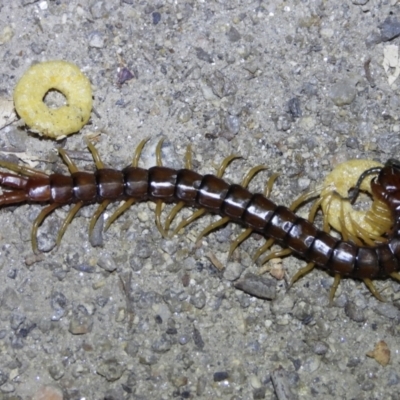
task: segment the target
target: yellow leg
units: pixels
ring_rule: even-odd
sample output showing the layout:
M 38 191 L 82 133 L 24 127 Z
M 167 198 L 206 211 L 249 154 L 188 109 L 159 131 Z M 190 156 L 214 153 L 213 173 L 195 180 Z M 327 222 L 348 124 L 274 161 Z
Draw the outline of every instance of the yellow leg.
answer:
M 308 220 L 313 223 L 315 219 L 316 214 L 323 200 L 323 198 L 320 198 L 314 202 L 311 208 L 308 216 Z
M 267 255 L 261 262 L 262 265 L 266 263 L 270 260 L 275 258 L 279 258 L 284 257 L 291 254 L 292 252 L 292 250 L 287 248 L 288 249 L 283 249 L 276 251 L 274 251 Z
M 198 236 L 196 240 L 196 242 L 198 242 L 206 235 L 215 229 L 226 224 L 230 221 L 230 218 L 228 217 L 224 217 L 212 223 L 205 228 Z
M 200 209 L 199 209 L 195 212 L 189 217 L 181 221 L 177 227 L 173 232 L 171 236 L 172 236 L 176 235 L 179 231 L 198 218 L 206 213 L 206 209 L 202 208 Z
M 276 180 L 276 179 L 281 175 L 277 173 L 273 173 L 269 179 L 266 186 L 264 191 L 264 195 L 267 197 L 269 197 L 272 191 L 273 186 Z
M 104 167 L 104 163 L 103 163 L 97 150 L 93 144 L 87 139 L 86 142 L 87 146 L 89 149 L 95 162 L 96 168 L 99 169 L 103 169 Z
M 44 177 L 48 177 L 48 175 L 42 171 L 36 170 L 32 168 L 24 166 L 20 166 L 20 165 L 2 160 L 0 160 L 0 167 L 2 167 L 9 170 L 20 174 L 25 176 L 32 177 L 36 177 L 40 176 Z
M 392 272 L 390 275 L 391 278 L 396 280 L 400 282 L 400 273 L 396 272 Z
M 257 250 L 252 259 L 254 263 L 264 252 L 265 252 L 272 246 L 275 240 L 273 238 L 269 238 L 265 243 L 264 245 L 263 245 Z
M 330 305 L 332 305 L 334 297 L 341 280 L 341 275 L 339 274 L 335 274 L 334 277 L 334 282 L 330 290 L 329 298 L 330 302 Z
M 217 171 L 216 176 L 220 178 L 222 177 L 227 167 L 233 160 L 237 159 L 242 158 L 241 156 L 233 154 L 225 158 L 222 162 L 220 166 Z
M 190 143 L 187 147 L 185 155 L 185 168 L 187 169 L 191 169 L 193 168 L 192 163 L 192 154 L 191 147 Z
M 366 278 L 364 278 L 363 281 L 364 283 L 375 297 L 382 302 L 385 302 L 385 300 L 383 299 L 378 291 L 375 287 L 370 279 Z
M 181 201 L 180 201 L 173 207 L 166 219 L 165 222 L 164 228 L 165 232 L 168 232 L 170 225 L 177 214 L 185 205 L 185 202 Z
M 320 188 L 319 188 L 312 190 L 303 194 L 300 196 L 294 201 L 292 203 L 289 208 L 292 211 L 294 211 L 300 206 L 304 203 L 307 202 L 313 198 L 317 197 L 320 193 Z
M 302 268 L 298 271 L 296 273 L 292 278 L 290 283 L 289 286 L 290 287 L 299 279 L 307 274 L 312 271 L 315 267 L 315 263 L 311 262 L 306 265 L 306 266 Z
M 243 232 L 234 240 L 230 246 L 229 252 L 228 255 L 228 259 L 229 259 L 236 248 L 245 240 L 250 236 L 253 231 L 253 229 L 252 228 L 248 228 Z
M 67 166 L 71 174 L 75 173 L 79 171 L 77 167 L 68 154 L 64 150 L 60 148 L 61 149 L 58 149 L 59 154 Z
M 112 215 L 107 219 L 104 229 L 106 231 L 109 227 L 118 217 L 135 203 L 135 199 L 131 198 L 130 199 L 126 201 L 116 209 Z
M 156 209 L 155 213 L 156 217 L 155 222 L 158 229 L 162 236 L 167 239 L 168 237 L 167 233 L 164 230 L 161 223 L 161 215 L 163 203 L 161 200 L 157 200 L 156 203 Z
M 247 187 L 252 178 L 259 172 L 267 169 L 267 167 L 263 165 L 259 165 L 250 169 L 245 175 L 242 180 L 241 186 L 242 185 L 243 187 Z
M 132 163 L 133 168 L 134 167 L 138 167 L 138 164 L 140 156 L 145 145 L 145 144 L 151 139 L 147 138 L 145 139 L 144 139 L 140 142 L 135 151 Z
M 68 226 L 69 225 L 76 214 L 83 205 L 83 201 L 76 203 L 69 211 L 66 218 L 64 220 L 59 231 L 56 242 L 57 246 L 59 246 L 61 242 L 63 236 Z
M 161 151 L 163 143 L 165 140 L 165 138 L 161 138 L 158 143 L 156 149 L 156 165 L 158 166 L 162 166 L 162 155 Z
M 89 239 L 92 235 L 92 233 L 96 223 L 99 217 L 104 211 L 111 202 L 111 200 L 110 199 L 106 199 L 99 205 L 92 217 L 90 221 L 89 228 Z
M 32 248 L 35 254 L 39 253 L 38 252 L 37 233 L 39 227 L 47 216 L 53 211 L 57 208 L 61 206 L 59 205 L 61 204 L 55 203 L 49 205 L 43 209 L 41 211 L 35 220 L 33 224 L 31 234 L 31 238 Z

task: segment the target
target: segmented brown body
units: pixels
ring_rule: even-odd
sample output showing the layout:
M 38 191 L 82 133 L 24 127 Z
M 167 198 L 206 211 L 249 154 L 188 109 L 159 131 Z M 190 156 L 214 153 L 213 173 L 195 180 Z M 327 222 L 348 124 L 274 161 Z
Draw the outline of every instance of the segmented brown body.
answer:
M 3 187 L 13 189 L 0 196 L 0 205 L 21 202 L 46 202 L 53 206 L 49 212 L 60 205 L 76 203 L 83 205 L 93 203 L 112 202 L 122 200 L 175 202 L 182 202 L 186 205 L 204 209 L 238 223 L 268 238 L 272 238 L 283 247 L 289 248 L 297 255 L 336 275 L 365 280 L 392 277 L 398 278 L 400 269 L 400 165 L 391 161 L 381 169 L 377 177 L 372 183 L 372 190 L 375 195 L 387 204 L 393 213 L 394 223 L 393 231 L 388 235 L 388 242 L 374 247 L 364 247 L 335 238 L 325 232 L 318 229 L 309 221 L 298 216 L 287 207 L 274 204 L 270 199 L 259 193 L 254 194 L 241 185 L 231 184 L 214 175 L 202 175 L 190 169 L 177 170 L 161 166 L 157 166 L 147 169 L 130 166 L 121 171 L 107 168 L 98 169 L 93 173 L 78 171 L 73 172 L 69 175 L 55 174 L 47 175 L 42 172 L 13 166 L 14 171 L 19 171 L 28 177 L 0 172 L 0 182 Z M 0 165 L 10 168 L 11 164 L 0 162 Z

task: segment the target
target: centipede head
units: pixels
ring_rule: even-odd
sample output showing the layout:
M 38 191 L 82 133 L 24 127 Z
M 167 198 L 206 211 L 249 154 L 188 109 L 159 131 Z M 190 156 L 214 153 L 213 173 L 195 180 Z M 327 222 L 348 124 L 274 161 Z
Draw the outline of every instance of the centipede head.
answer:
M 393 159 L 389 159 L 386 163 L 384 167 L 380 171 L 378 177 L 371 182 L 371 187 L 374 195 L 382 200 L 387 204 L 394 214 L 398 215 L 400 212 L 400 161 Z

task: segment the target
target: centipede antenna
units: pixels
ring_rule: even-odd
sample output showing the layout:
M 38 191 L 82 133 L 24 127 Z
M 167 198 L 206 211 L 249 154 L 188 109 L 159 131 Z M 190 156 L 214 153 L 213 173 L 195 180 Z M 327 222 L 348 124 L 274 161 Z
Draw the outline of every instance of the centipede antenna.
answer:
M 186 149 L 185 158 L 185 168 L 188 169 L 192 169 L 192 156 L 191 145 L 189 144 Z
M 5 161 L 6 160 L 0 160 L 0 167 L 2 167 L 11 171 L 30 177 L 37 177 L 39 176 L 44 177 L 48 177 L 48 175 L 44 172 L 28 167 L 24 166 L 20 166 L 20 165 Z
M 253 256 L 252 259 L 253 263 L 254 262 L 264 253 L 272 246 L 276 239 L 270 238 L 263 244 L 265 245 L 260 246 Z
M 280 175 L 279 173 L 273 173 L 270 177 L 267 182 L 267 184 L 264 190 L 264 195 L 267 197 L 269 197 L 272 191 L 273 186 L 276 180 Z
M 226 224 L 230 221 L 230 217 L 224 217 L 208 225 L 197 237 L 196 242 L 198 242 L 205 236 L 212 231 Z
M 253 231 L 253 229 L 252 228 L 248 228 L 243 232 L 234 240 L 230 246 L 229 252 L 228 255 L 228 259 L 230 258 L 232 254 L 239 245 L 250 236 Z
M 61 226 L 57 236 L 56 245 L 59 246 L 61 242 L 63 236 L 68 226 L 71 222 L 75 216 L 76 214 L 83 205 L 84 204 L 81 200 L 80 202 L 76 203 L 69 211 Z
M 171 236 L 173 236 L 175 235 L 182 229 L 192 222 L 206 213 L 206 209 L 202 208 L 200 209 L 199 209 L 191 215 L 191 216 L 187 218 L 182 220 L 173 232 Z
M 163 201 L 161 200 L 157 200 L 156 203 L 155 217 L 156 216 L 155 222 L 158 229 L 162 236 L 167 239 L 168 237 L 168 236 L 161 224 L 161 216 Z
M 93 144 L 86 138 L 86 144 L 91 153 L 97 169 L 103 169 L 104 167 L 104 163 L 103 163 L 99 154 L 97 150 Z
M 263 165 L 259 165 L 252 168 L 247 172 L 243 178 L 241 185 L 246 188 L 253 177 L 259 172 L 267 169 L 267 167 Z
M 132 163 L 132 166 L 136 168 L 138 165 L 141 154 L 145 145 L 150 139 L 151 138 L 146 138 L 142 140 L 141 140 L 136 149 L 134 155 Z
M 56 203 L 54 203 L 49 205 L 43 209 L 41 211 L 35 220 L 32 226 L 31 237 L 32 248 L 35 254 L 39 253 L 38 252 L 37 233 L 39 227 L 47 216 L 54 210 L 59 207 L 60 207 L 60 204 Z
M 337 290 L 341 280 L 341 275 L 339 274 L 335 274 L 334 277 L 334 281 L 330 290 L 329 297 L 330 305 L 334 304 L 333 303 L 333 300 L 335 296 Z
M 165 139 L 166 138 L 161 138 L 158 143 L 156 149 L 156 165 L 158 166 L 162 166 L 162 155 L 161 150 L 163 143 Z
M 118 207 L 114 212 L 107 220 L 105 224 L 104 231 L 108 230 L 108 229 L 113 222 L 123 213 L 128 209 L 134 204 L 136 200 L 134 198 L 130 198 Z
M 315 264 L 314 262 L 310 262 L 304 267 L 297 271 L 293 277 L 291 279 L 289 286 L 289 288 L 299 279 L 309 273 L 315 268 Z
M 220 179 L 223 175 L 227 167 L 233 160 L 242 158 L 242 157 L 238 155 L 232 154 L 224 159 L 218 169 L 216 175 Z
M 63 160 L 67 166 L 71 174 L 78 172 L 79 172 L 79 170 L 68 154 L 66 153 L 64 149 L 59 148 L 58 151 Z
M 292 250 L 288 248 L 284 249 L 278 250 L 277 251 L 273 251 L 264 258 L 261 262 L 262 265 L 266 263 L 270 260 L 276 258 L 281 258 L 291 254 L 292 252 Z
M 379 301 L 384 302 L 386 302 L 385 301 L 380 294 L 373 284 L 373 282 L 368 278 L 364 278 L 363 281 L 366 286 L 367 286 L 370 291 Z
M 97 221 L 99 217 L 104 211 L 111 202 L 111 200 L 110 199 L 106 199 L 99 205 L 92 217 L 90 221 L 89 228 L 89 238 L 92 236 L 93 230 Z

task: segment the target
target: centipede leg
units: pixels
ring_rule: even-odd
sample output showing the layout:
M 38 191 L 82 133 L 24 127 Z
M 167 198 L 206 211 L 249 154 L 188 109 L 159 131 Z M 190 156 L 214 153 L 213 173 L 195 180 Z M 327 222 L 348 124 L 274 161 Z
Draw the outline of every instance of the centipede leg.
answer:
M 89 237 L 93 236 L 92 235 L 93 230 L 97 221 L 100 216 L 111 202 L 111 200 L 110 199 L 106 199 L 99 205 L 92 217 L 90 221 L 89 228 Z
M 166 232 L 165 232 L 161 222 L 161 215 L 163 203 L 162 200 L 158 200 L 156 203 L 156 207 L 155 216 L 156 216 L 155 221 L 157 227 L 162 236 L 166 239 L 168 238 L 168 236 Z
M 108 230 L 109 226 L 123 213 L 128 209 L 134 204 L 136 200 L 132 198 L 122 203 L 107 220 L 104 229 L 105 231 Z
M 32 177 L 37 177 L 39 176 L 45 177 L 49 176 L 45 173 L 38 170 L 33 169 L 29 167 L 23 166 L 2 160 L 0 160 L 0 167 L 2 167 L 9 170 L 20 174 L 25 176 Z
M 392 272 L 390 275 L 391 278 L 397 280 L 399 283 L 400 281 L 400 273 L 396 272 Z
M 198 242 L 206 235 L 212 231 L 226 224 L 230 221 L 230 218 L 228 217 L 224 217 L 208 225 L 198 236 L 196 240 L 196 242 Z
M 293 250 L 289 249 L 280 249 L 282 250 L 274 251 L 269 254 L 263 259 L 261 263 L 262 265 L 267 263 L 271 259 L 284 257 L 291 254 Z M 258 274 L 261 275 L 268 271 L 270 267 L 266 266 L 259 269 Z
M 367 286 L 370 291 L 379 301 L 384 302 L 386 301 L 383 299 L 378 291 L 375 287 L 370 279 L 366 278 L 364 278 L 363 281 L 366 286 Z
M 334 282 L 330 290 L 329 297 L 330 305 L 334 304 L 333 303 L 333 300 L 335 296 L 335 294 L 337 290 L 341 280 L 341 275 L 339 274 L 335 274 L 334 277 Z
M 291 279 L 289 286 L 290 287 L 299 279 L 307 274 L 312 271 L 315 267 L 315 263 L 314 262 L 310 262 L 312 263 L 309 263 L 304 267 L 297 271 L 296 273 Z
M 61 204 L 55 203 L 49 205 L 43 209 L 41 211 L 35 220 L 32 226 L 31 236 L 32 248 L 35 254 L 39 253 L 38 252 L 37 233 L 39 227 L 47 216 L 53 211 L 57 208 L 61 206 L 59 205 Z
M 77 203 L 70 209 L 59 230 L 56 242 L 57 246 L 59 246 L 61 242 L 63 236 L 68 226 L 71 222 L 75 216 L 76 214 L 83 205 L 83 201 Z
M 61 157 L 67 166 L 71 174 L 75 173 L 79 171 L 77 167 L 68 154 L 64 150 L 60 148 L 58 151 Z
M 236 248 L 245 240 L 250 236 L 253 231 L 253 229 L 252 228 L 248 228 L 238 236 L 235 239 L 230 246 L 229 252 L 228 255 L 228 259 L 229 259 Z
M 104 168 L 104 164 L 97 150 L 93 144 L 88 140 L 86 140 L 87 147 L 88 147 L 91 153 L 97 169 L 102 169 Z

